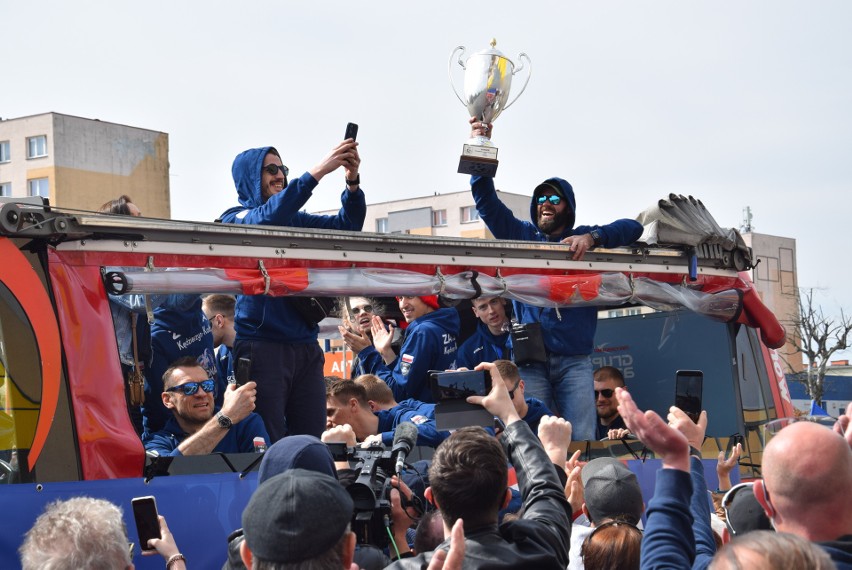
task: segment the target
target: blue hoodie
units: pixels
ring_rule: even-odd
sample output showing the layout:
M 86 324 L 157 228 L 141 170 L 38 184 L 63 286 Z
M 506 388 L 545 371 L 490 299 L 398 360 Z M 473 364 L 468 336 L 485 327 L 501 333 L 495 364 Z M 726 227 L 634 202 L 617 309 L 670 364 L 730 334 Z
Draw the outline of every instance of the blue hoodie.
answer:
M 422 446 L 436 447 L 451 434 L 447 431 L 437 431 L 434 414 L 435 404 L 418 402 L 415 408 L 411 399 L 388 410 L 381 410 L 375 413 L 379 420 L 378 430 L 382 437 L 382 443 L 387 446 L 392 446 L 396 428 L 400 423 L 408 421 L 414 423 L 418 432 L 416 445 Z
M 481 362 L 492 362 L 499 359 L 513 360 L 511 341 L 508 331 L 497 335 L 492 334 L 486 324 L 480 321 L 475 332 L 460 346 L 457 359 L 457 366 L 472 369 Z
M 145 432 L 150 433 L 161 430 L 173 414 L 162 404 L 163 374 L 178 359 L 185 356 L 194 356 L 210 377 L 217 380 L 217 369 L 213 341 L 212 328 L 201 309 L 202 300 L 200 296 L 194 294 L 195 301 L 185 310 L 170 309 L 162 306 L 154 309 L 155 321 L 151 328 L 152 364 L 146 373 L 145 394 L 145 402 L 142 409 Z
M 410 398 L 429 403 L 433 402 L 428 376 L 429 370 L 448 370 L 456 368 L 457 345 L 456 341 L 460 328 L 460 320 L 457 310 L 449 308 L 441 308 L 426 314 L 411 322 L 405 332 L 405 338 L 401 347 L 399 356 L 389 365 L 385 365 L 381 356 L 371 344 L 358 354 L 367 372 L 378 376 L 388 384 L 397 400 Z
M 235 158 L 232 168 L 232 173 L 241 206 L 230 208 L 223 213 L 220 219 L 223 223 L 234 223 L 361 231 L 366 214 L 365 194 L 360 189 L 355 192 L 344 190 L 341 199 L 342 206 L 337 215 L 312 215 L 300 210 L 306 203 L 318 183 L 308 171 L 300 177 L 289 181 L 287 187 L 264 202 L 261 190 L 263 160 L 274 147 L 263 147 L 244 151 Z M 305 321 L 293 306 L 293 302 L 285 297 L 239 296 L 236 303 L 235 316 L 236 339 L 274 341 L 289 344 L 305 344 L 317 342 L 318 326 Z
M 530 216 L 532 221 L 523 221 L 515 218 L 512 212 L 497 196 L 492 177 L 472 176 L 471 181 L 472 192 L 479 215 L 496 238 L 548 242 L 559 242 L 567 236 L 587 234 L 596 228 L 600 233 L 602 246 L 608 248 L 629 245 L 641 236 L 643 228 L 638 221 L 627 219 L 620 219 L 603 226 L 575 226 L 576 204 L 572 186 L 562 178 L 550 178 L 543 183 L 558 191 L 568 203 L 570 210 L 565 229 L 559 236 L 553 237 L 541 232 L 537 225 L 537 208 L 534 192 L 530 205 Z M 544 342 L 549 352 L 566 356 L 587 355 L 592 352 L 597 319 L 597 309 L 593 307 L 577 307 L 569 310 L 537 307 L 514 301 L 514 307 L 518 320 L 523 323 L 541 322 L 543 330 L 548 332 L 544 336 Z
M 542 417 L 546 416 L 553 415 L 551 411 L 546 406 L 542 401 L 535 398 L 524 398 L 528 408 L 526 415 L 521 419 L 528 424 L 533 432 L 537 434 L 538 427 Z

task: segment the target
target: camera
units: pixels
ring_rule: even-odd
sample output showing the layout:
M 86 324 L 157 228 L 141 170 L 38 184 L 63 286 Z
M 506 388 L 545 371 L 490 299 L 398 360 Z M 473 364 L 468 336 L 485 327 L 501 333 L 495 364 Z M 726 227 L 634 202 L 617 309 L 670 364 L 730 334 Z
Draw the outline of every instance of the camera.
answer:
M 390 480 L 394 470 L 394 452 L 379 444 L 366 448 L 346 448 L 344 444 L 329 443 L 328 446 L 335 461 L 348 461 L 355 464 L 356 479 L 346 488 L 355 505 L 352 521 L 352 530 L 356 535 L 358 544 L 369 544 L 383 549 L 390 543 L 386 529 L 391 523 Z

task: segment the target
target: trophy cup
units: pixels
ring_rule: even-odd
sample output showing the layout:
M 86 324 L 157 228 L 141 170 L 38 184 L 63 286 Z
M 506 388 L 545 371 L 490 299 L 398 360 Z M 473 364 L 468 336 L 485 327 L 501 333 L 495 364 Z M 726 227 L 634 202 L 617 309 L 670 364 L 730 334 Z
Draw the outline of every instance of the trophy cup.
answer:
M 473 54 L 463 63 L 462 58 L 466 49 L 463 45 L 456 47 L 451 53 L 448 68 L 451 87 L 463 105 L 467 107 L 469 115 L 477 118 L 480 122 L 490 124 L 523 93 L 530 79 L 531 65 L 529 57 L 524 53 L 519 53 L 520 66 L 515 68 L 514 63 L 496 49 L 496 40 L 492 39 L 490 47 Z M 478 136 L 470 139 L 464 146 L 458 169 L 459 173 L 493 177 L 496 173 L 498 150 L 486 136 Z M 513 75 L 525 68 L 522 59 L 526 59 L 528 71 L 525 83 L 513 100 L 507 103 Z M 464 99 L 460 94 L 454 83 L 452 73 L 455 54 L 460 51 L 458 63 L 464 70 Z

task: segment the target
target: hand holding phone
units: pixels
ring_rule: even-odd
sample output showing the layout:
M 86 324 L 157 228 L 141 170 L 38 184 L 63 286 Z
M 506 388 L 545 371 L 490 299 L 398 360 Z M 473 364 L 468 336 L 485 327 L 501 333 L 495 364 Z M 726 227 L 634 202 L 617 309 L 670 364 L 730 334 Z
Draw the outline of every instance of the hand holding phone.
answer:
M 162 539 L 161 535 L 155 496 L 145 496 L 141 497 L 133 498 L 131 502 L 140 545 L 142 552 L 151 552 L 155 550 L 154 548 L 149 546 L 148 541 L 153 538 Z

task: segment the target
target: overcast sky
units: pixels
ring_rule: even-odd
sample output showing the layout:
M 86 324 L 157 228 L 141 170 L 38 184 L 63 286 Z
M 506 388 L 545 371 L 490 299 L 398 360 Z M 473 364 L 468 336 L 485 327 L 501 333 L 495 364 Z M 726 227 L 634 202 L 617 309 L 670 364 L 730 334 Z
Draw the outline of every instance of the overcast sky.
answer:
M 528 90 L 496 121 L 494 137 L 501 162 L 496 183 L 501 190 L 526 194 L 545 177 L 562 176 L 575 185 L 579 223 L 605 223 L 617 217 L 632 217 L 670 192 L 695 195 L 724 227 L 739 227 L 745 206 L 751 206 L 755 231 L 797 239 L 799 286 L 822 288 L 816 297 L 829 312 L 852 311 L 852 267 L 847 248 L 852 200 L 852 7 L 850 1 L 556 1 L 552 2 L 256 1 L 0 1 L 4 54 L 0 75 L 0 117 L 11 118 L 52 111 L 162 131 L 169 133 L 173 217 L 212 220 L 237 201 L 229 169 L 235 155 L 246 148 L 274 144 L 296 176 L 318 162 L 341 140 L 347 121 L 360 123 L 361 176 L 368 203 L 469 189 L 467 177 L 454 172 L 468 132 L 466 111 L 451 90 L 447 75 L 448 54 L 459 44 L 470 54 L 485 47 L 493 36 L 510 59 L 525 51 L 533 62 Z M 343 174 L 335 172 L 322 182 L 307 207 L 312 210 L 338 207 Z M 526 73 L 521 70 L 512 87 L 520 88 Z

